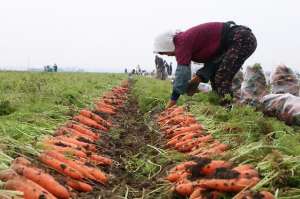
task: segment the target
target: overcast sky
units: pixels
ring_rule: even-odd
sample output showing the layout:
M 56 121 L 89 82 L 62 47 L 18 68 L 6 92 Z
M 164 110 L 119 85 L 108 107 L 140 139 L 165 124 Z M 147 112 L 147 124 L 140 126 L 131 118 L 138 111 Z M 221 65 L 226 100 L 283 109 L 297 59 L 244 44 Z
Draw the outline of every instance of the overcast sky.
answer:
M 26 69 L 28 65 L 38 67 L 55 63 L 63 67 L 79 67 L 89 71 L 123 71 L 125 67 L 131 68 L 139 64 L 144 68 L 150 70 L 154 68 L 153 39 L 158 33 L 167 29 L 180 29 L 184 30 L 198 24 L 213 21 L 224 21 L 233 20 L 237 23 L 249 26 L 257 36 L 258 42 L 258 47 L 254 55 L 249 59 L 245 65 L 259 62 L 268 70 L 280 63 L 284 63 L 300 71 L 300 2 L 296 0 L 253 0 L 249 1 L 237 0 L 210 0 L 206 1 L 194 0 L 152 0 L 148 1 L 143 0 L 24 0 L 0 0 L 0 68 L 13 69 Z

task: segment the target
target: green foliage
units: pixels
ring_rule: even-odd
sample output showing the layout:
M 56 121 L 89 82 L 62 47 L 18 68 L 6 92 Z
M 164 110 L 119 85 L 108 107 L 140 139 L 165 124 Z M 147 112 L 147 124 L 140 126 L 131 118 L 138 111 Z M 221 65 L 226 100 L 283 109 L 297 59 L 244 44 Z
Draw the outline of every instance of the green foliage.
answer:
M 80 109 L 84 107 L 92 107 L 96 98 L 100 97 L 103 92 L 119 84 L 121 80 L 125 79 L 126 75 L 116 74 L 78 73 L 60 73 L 28 72 L 0 72 L 0 136 L 9 137 L 15 139 L 21 143 L 26 143 L 34 145 L 41 136 L 51 134 L 55 128 L 67 120 Z
M 209 93 L 201 93 L 197 94 L 192 97 L 181 97 L 180 104 L 184 103 L 195 116 L 199 122 L 203 124 L 210 133 L 217 139 L 231 146 L 231 150 L 226 154 L 226 158 L 230 159 L 238 163 L 250 163 L 258 167 L 261 171 L 263 180 L 257 187 L 259 189 L 263 187 L 269 188 L 274 191 L 279 188 L 279 198 L 297 198 L 299 195 L 299 190 L 294 188 L 299 188 L 300 170 L 300 145 L 299 128 L 288 126 L 275 118 L 263 116 L 263 113 L 249 106 L 234 105 L 231 109 L 224 108 L 218 105 L 220 101 L 219 97 L 215 93 L 211 92 Z M 167 102 L 171 89 L 170 81 L 158 81 L 153 79 L 143 78 L 138 78 L 135 87 L 135 92 L 139 97 L 139 104 L 143 107 L 144 111 L 149 111 L 156 106 L 151 105 L 155 99 L 163 101 L 162 106 Z M 258 63 L 253 67 L 262 68 Z
M 0 116 L 7 115 L 8 115 L 14 112 L 15 110 L 15 108 L 11 105 L 10 101 L 6 100 L 4 101 L 0 101 Z

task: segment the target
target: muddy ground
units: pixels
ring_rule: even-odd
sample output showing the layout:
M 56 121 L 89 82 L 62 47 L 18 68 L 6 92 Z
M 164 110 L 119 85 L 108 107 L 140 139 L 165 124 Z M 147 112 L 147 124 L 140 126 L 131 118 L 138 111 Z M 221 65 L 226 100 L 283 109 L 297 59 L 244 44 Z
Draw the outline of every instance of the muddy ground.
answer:
M 153 117 L 146 119 L 145 115 L 139 111 L 138 105 L 135 97 L 129 90 L 127 104 L 118 111 L 117 115 L 111 118 L 115 126 L 111 128 L 110 132 L 103 135 L 98 143 L 99 149 L 99 154 L 105 155 L 116 161 L 112 167 L 101 167 L 102 170 L 109 174 L 110 178 L 109 184 L 105 186 L 96 184 L 94 192 L 87 194 L 79 194 L 77 198 L 116 199 L 120 198 L 129 199 L 160 199 L 175 198 L 170 192 L 171 187 L 163 178 L 166 174 L 167 170 L 174 166 L 175 162 L 174 158 L 170 156 L 170 153 L 164 153 L 163 147 L 164 141 L 160 133 L 153 128 Z M 172 156 L 181 155 L 171 153 Z

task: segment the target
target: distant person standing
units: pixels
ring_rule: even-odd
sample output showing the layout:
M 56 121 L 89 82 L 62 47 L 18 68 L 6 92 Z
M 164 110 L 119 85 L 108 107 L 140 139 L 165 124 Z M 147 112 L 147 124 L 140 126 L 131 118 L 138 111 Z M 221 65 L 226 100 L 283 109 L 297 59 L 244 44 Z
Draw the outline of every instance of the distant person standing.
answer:
M 54 72 L 57 72 L 58 68 L 57 64 L 55 63 L 53 67 Z
M 125 68 L 125 74 L 129 73 L 128 72 L 127 68 Z
M 188 95 L 192 95 L 198 91 L 198 85 L 202 82 L 211 82 L 212 89 L 221 97 L 222 97 L 221 104 L 226 105 L 231 102 L 226 97 L 227 93 L 232 96 L 232 89 L 231 91 L 233 77 L 240 69 L 247 58 L 255 51 L 257 44 L 256 38 L 252 32 L 248 27 L 237 25 L 233 22 L 229 22 L 225 23 L 221 22 L 212 22 L 198 25 L 183 32 L 168 31 L 155 38 L 154 45 L 154 52 L 162 55 L 175 56 L 178 64 L 175 74 L 175 80 L 173 86 L 173 91 L 167 108 L 175 105 L 180 95 L 187 93 Z M 204 63 L 204 67 L 198 70 L 195 76 L 191 80 L 191 61 L 198 63 Z

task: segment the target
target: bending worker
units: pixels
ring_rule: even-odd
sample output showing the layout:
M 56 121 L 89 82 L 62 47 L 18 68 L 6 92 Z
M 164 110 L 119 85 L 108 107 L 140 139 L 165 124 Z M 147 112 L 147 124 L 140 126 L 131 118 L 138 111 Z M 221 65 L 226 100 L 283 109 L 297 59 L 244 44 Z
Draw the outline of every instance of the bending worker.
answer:
M 230 102 L 224 97 L 228 94 L 232 96 L 232 81 L 235 75 L 239 70 L 247 58 L 255 51 L 257 44 L 255 36 L 248 27 L 237 25 L 233 22 L 221 23 L 223 22 L 211 22 L 209 23 L 201 24 L 182 32 L 168 31 L 156 37 L 154 43 L 154 52 L 162 55 L 175 56 L 177 61 L 177 68 L 175 74 L 175 80 L 173 86 L 173 91 L 169 102 L 168 107 L 175 105 L 180 95 L 187 93 L 186 94 L 191 96 L 198 91 L 198 87 L 201 82 L 207 83 L 210 80 L 212 88 L 223 100 L 220 100 L 224 106 Z M 191 61 L 199 63 L 204 63 L 204 67 L 198 70 L 195 75 L 191 80 Z

